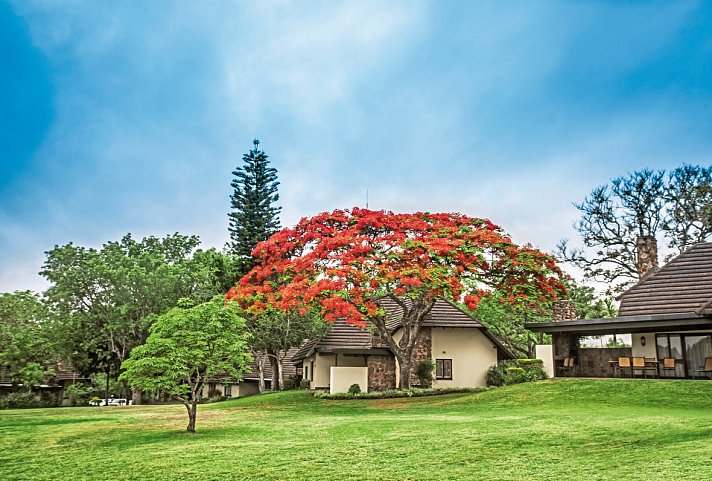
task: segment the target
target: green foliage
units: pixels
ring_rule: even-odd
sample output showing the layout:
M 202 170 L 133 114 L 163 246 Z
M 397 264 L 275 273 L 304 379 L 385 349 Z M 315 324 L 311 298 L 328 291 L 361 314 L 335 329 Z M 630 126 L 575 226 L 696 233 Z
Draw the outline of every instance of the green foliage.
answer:
M 0 409 L 23 409 L 38 408 L 51 407 L 50 403 L 39 399 L 39 398 L 36 394 L 29 392 L 13 392 L 2 398 L 0 398 Z
M 65 388 L 65 395 L 69 398 L 71 406 L 83 406 L 88 405 L 89 401 L 92 397 L 94 390 L 91 385 L 87 385 L 80 383 L 74 383 Z
M 276 361 L 284 362 L 290 349 L 301 345 L 304 340 L 320 338 L 327 333 L 327 325 L 317 310 L 310 310 L 302 314 L 294 311 L 287 312 L 277 309 L 271 309 L 258 313 L 243 312 L 242 314 L 246 320 L 246 328 L 250 335 L 250 347 L 254 352 L 269 356 L 273 371 L 277 370 Z M 287 386 L 279 386 L 277 376 L 273 376 L 272 390 L 279 390 Z
M 488 388 L 411 388 L 399 390 L 392 390 L 365 392 L 361 392 L 359 386 L 359 392 L 353 393 L 352 392 L 331 394 L 326 391 L 318 391 L 314 393 L 314 397 L 321 399 L 340 400 L 363 399 L 381 399 L 400 398 L 423 397 L 436 396 L 449 394 L 476 393 L 486 391 Z
M 281 227 L 278 218 L 281 208 L 274 205 L 279 199 L 278 190 L 277 172 L 275 168 L 269 166 L 268 157 L 264 151 L 258 149 L 259 141 L 254 139 L 254 148 L 243 156 L 243 165 L 239 167 L 232 173 L 234 178 L 231 184 L 234 190 L 231 196 L 231 210 L 228 214 L 231 240 L 229 246 L 231 253 L 239 259 L 241 275 L 246 273 L 254 266 L 251 253 L 258 243 L 265 240 Z
M 160 316 L 150 328 L 150 334 L 145 344 L 136 348 L 129 359 L 122 364 L 124 371 L 120 378 L 132 387 L 151 392 L 161 391 L 179 400 L 190 399 L 197 387 L 202 387 L 209 377 L 217 375 L 229 375 L 239 379 L 252 360 L 247 352 L 246 335 L 244 331 L 244 322 L 232 304 L 225 305 L 223 297 L 217 297 L 211 301 L 186 309 L 177 307 Z
M 203 302 L 224 291 L 234 276 L 234 260 L 211 249 L 206 251 L 198 250 L 199 240 L 196 236 L 185 236 L 176 233 L 163 238 L 149 237 L 137 241 L 129 234 L 117 242 L 108 242 L 99 249 L 87 248 L 70 244 L 56 247 L 49 251 L 41 273 L 52 284 L 46 293 L 56 319 L 58 339 L 62 342 L 63 358 L 81 372 L 87 373 L 106 370 L 108 364 L 115 373 L 120 362 L 127 358 L 133 348 L 145 341 L 148 328 L 155 317 L 174 307 L 180 298 L 189 298 L 195 303 Z
M 502 361 L 498 365 L 489 367 L 486 377 L 486 382 L 488 386 L 496 387 L 534 381 L 543 380 L 547 378 L 546 374 L 543 368 L 543 361 L 536 359 L 514 359 L 516 360 Z
M 479 304 L 476 311 L 472 311 L 473 315 L 490 329 L 493 334 L 511 351 L 516 354 L 530 357 L 534 356 L 535 345 L 545 343 L 546 337 L 540 333 L 534 333 L 524 328 L 524 323 L 543 322 L 551 320 L 551 307 L 550 303 L 540 305 L 534 308 L 530 307 L 511 305 L 502 300 L 506 294 L 502 292 L 496 292 L 490 297 L 483 298 Z
M 355 395 L 361 393 L 361 389 L 359 384 L 355 383 L 351 385 L 348 390 L 347 393 L 351 395 Z
M 54 373 L 50 367 L 56 362 L 56 344 L 47 308 L 39 296 L 28 291 L 18 292 L 0 294 L 0 365 L 5 366 L 9 369 L 9 377 L 14 384 L 22 384 L 29 389 L 48 380 Z
M 601 297 L 597 295 L 594 288 L 577 282 L 573 279 L 569 279 L 566 284 L 569 299 L 573 301 L 576 309 L 577 317 L 583 319 L 609 318 L 613 318 L 617 317 L 617 311 L 616 302 L 612 296 L 608 295 Z
M 286 390 L 301 389 L 309 386 L 302 386 L 301 382 L 298 376 L 293 375 L 286 378 L 285 377 L 284 388 Z
M 91 376 L 91 381 L 94 391 L 110 396 L 120 393 L 125 392 L 127 389 L 126 385 L 111 375 L 109 381 L 109 388 L 108 393 L 106 393 L 107 385 L 106 378 L 106 373 L 99 372 Z M 122 395 L 121 397 L 126 397 Z
M 424 358 L 416 363 L 414 367 L 414 372 L 416 376 L 419 380 L 421 387 L 430 386 L 432 382 L 435 369 L 435 362 L 430 358 Z
M 129 358 L 122 365 L 123 372 L 119 379 L 128 382 L 131 388 L 151 392 L 161 392 L 189 406 L 189 431 L 194 431 L 195 404 L 200 401 L 203 385 L 210 378 L 225 375 L 240 379 L 252 360 L 248 352 L 244 321 L 237 313 L 236 306 L 231 303 L 226 304 L 223 297 L 218 296 L 211 301 L 189 308 L 174 308 L 157 318 L 144 345 L 136 347 Z

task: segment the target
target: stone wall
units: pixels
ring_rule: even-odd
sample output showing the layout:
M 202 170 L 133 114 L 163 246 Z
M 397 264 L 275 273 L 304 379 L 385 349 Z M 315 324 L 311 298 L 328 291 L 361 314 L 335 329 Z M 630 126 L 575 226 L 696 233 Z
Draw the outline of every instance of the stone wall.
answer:
M 420 381 L 415 374 L 415 367 L 418 362 L 424 359 L 432 359 L 432 332 L 430 327 L 422 327 L 415 344 L 413 351 L 412 360 L 413 358 L 410 385 L 420 385 Z M 420 387 L 431 387 L 431 383 Z
M 552 335 L 553 341 L 553 354 L 555 360 L 561 360 L 566 357 L 573 357 L 578 358 L 580 346 L 578 336 L 571 334 L 561 333 Z
M 370 355 L 367 357 L 368 379 L 368 391 L 381 391 L 391 389 L 395 389 L 396 385 L 396 367 L 394 355 Z
M 552 320 L 556 322 L 561 321 L 568 321 L 577 319 L 577 315 L 575 305 L 572 300 L 562 300 L 554 302 L 552 310 Z
M 413 361 L 412 363 L 413 369 L 410 382 L 411 385 L 420 385 L 420 381 L 414 373 L 414 367 L 420 360 L 425 359 L 432 358 L 432 332 L 430 327 L 423 327 L 420 331 L 413 349 L 412 357 Z M 386 356 L 369 356 L 369 390 L 377 390 L 390 389 L 390 387 L 382 388 L 375 387 L 371 388 L 372 383 L 375 386 L 390 385 L 390 378 L 384 381 L 380 372 L 383 362 L 380 358 Z M 377 333 L 374 333 L 372 340 L 372 348 L 388 348 L 387 345 Z M 390 355 L 390 359 L 394 361 L 392 365 L 393 389 L 395 386 L 396 366 L 394 357 Z M 371 358 L 374 358 L 374 369 L 375 375 L 378 379 L 375 381 L 371 381 Z M 389 363 L 387 368 L 391 369 Z M 429 385 L 422 387 L 431 387 Z
M 658 268 L 658 251 L 656 238 L 652 236 L 642 236 L 637 238 L 636 243 L 637 264 L 636 266 L 639 277 L 641 279 L 646 276 L 649 272 Z
M 579 364 L 579 372 L 576 374 L 583 377 L 607 377 L 609 374 L 609 360 L 616 360 L 620 357 L 631 357 L 632 353 L 631 348 L 581 348 L 579 351 L 578 366 Z

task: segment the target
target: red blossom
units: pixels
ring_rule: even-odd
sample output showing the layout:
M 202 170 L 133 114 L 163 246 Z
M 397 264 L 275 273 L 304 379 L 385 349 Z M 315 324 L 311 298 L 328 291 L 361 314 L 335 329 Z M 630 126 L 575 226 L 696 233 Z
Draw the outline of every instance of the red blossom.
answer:
M 486 219 L 473 218 L 458 214 L 438 214 L 422 213 L 404 214 L 355 208 L 350 210 L 339 210 L 301 219 L 295 227 L 281 230 L 255 248 L 256 265 L 226 296 L 254 312 L 272 307 L 303 312 L 317 306 L 328 321 L 342 318 L 355 325 L 363 326 L 371 318 L 383 315 L 376 302 L 380 297 L 391 294 L 415 298 L 431 298 L 439 296 L 463 302 L 473 310 L 492 288 L 505 291 L 507 303 L 550 302 L 563 292 L 562 275 L 553 258 L 529 246 L 516 246 L 497 225 Z

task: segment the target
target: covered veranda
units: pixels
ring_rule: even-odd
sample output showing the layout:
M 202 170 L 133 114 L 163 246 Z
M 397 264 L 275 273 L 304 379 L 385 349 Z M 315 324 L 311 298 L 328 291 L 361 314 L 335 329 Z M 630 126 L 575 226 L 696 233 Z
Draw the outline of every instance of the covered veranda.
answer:
M 526 328 L 532 331 L 551 334 L 553 339 L 551 353 L 555 376 L 601 377 L 617 376 L 634 377 L 690 378 L 712 378 L 712 316 L 694 313 L 629 316 L 609 319 L 583 319 L 527 324 Z M 583 337 L 631 334 L 631 346 L 626 348 L 593 348 L 580 346 Z

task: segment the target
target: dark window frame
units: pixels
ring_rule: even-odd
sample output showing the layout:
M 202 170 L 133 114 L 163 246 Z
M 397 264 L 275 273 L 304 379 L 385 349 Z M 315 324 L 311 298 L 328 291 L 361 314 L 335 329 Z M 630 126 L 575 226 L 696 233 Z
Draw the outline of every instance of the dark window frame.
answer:
M 452 373 L 453 369 L 452 358 L 447 359 L 444 358 L 435 360 L 436 368 L 436 380 L 452 380 L 453 378 Z M 447 371 L 446 367 L 449 363 L 449 376 L 445 375 Z
M 681 361 L 683 368 L 683 378 L 690 378 L 691 374 L 688 365 L 688 359 L 686 345 L 685 341 L 686 337 L 692 337 L 703 336 L 712 337 L 712 335 L 708 332 L 694 332 L 676 333 L 660 333 L 655 335 L 656 349 L 656 354 L 658 357 L 658 361 L 660 361 L 658 349 L 658 338 L 666 338 L 667 343 L 665 357 L 671 357 L 671 338 L 675 337 L 679 338 L 681 354 L 681 357 L 675 357 L 677 363 Z

